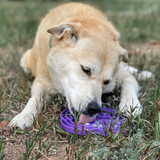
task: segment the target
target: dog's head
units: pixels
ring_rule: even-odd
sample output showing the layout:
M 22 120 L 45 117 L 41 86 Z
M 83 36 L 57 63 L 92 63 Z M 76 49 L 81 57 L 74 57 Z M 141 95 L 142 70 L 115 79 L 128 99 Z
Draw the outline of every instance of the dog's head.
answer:
M 116 74 L 118 70 L 118 66 L 121 61 L 127 62 L 128 58 L 127 53 L 119 44 L 118 39 L 119 35 L 110 22 L 106 22 L 99 20 L 90 18 L 86 20 L 85 18 L 80 20 L 72 20 L 72 22 L 67 22 L 52 26 L 48 31 L 53 36 L 50 41 L 50 46 L 52 46 L 47 58 L 47 64 L 54 87 L 61 93 L 66 97 L 70 111 L 73 115 L 73 108 L 77 111 L 82 110 L 82 121 L 86 122 L 95 117 L 97 113 L 101 111 L 101 96 L 103 92 L 108 92 L 112 91 L 116 84 Z M 89 119 L 85 118 L 89 116 Z

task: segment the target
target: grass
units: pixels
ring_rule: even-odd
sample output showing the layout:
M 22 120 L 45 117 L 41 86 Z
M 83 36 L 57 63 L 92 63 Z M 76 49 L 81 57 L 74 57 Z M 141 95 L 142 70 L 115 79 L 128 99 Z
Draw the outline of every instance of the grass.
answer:
M 142 81 L 138 82 L 141 87 L 139 93 L 139 98 L 143 107 L 143 113 L 138 117 L 134 117 L 128 118 L 126 124 L 130 127 L 126 129 L 124 124 L 120 130 L 125 130 L 126 136 L 123 134 L 117 134 L 113 137 L 112 129 L 107 132 L 109 132 L 107 137 L 91 134 L 91 133 L 86 136 L 80 136 L 76 133 L 72 135 L 63 131 L 59 126 L 60 121 L 59 114 L 63 110 L 66 103 L 64 98 L 61 95 L 51 96 L 53 103 L 49 104 L 45 104 L 44 109 L 37 117 L 33 126 L 27 130 L 23 131 L 16 127 L 9 136 L 4 134 L 5 128 L 2 135 L 0 133 L 0 159 L 3 159 L 8 156 L 3 148 L 8 147 L 7 142 L 12 142 L 17 145 L 16 140 L 20 137 L 23 145 L 26 149 L 21 156 L 16 158 L 24 159 L 39 158 L 43 156 L 47 158 L 55 154 L 62 160 L 66 154 L 66 159 L 94 159 L 109 159 L 113 160 L 124 159 L 144 159 L 142 160 L 160 159 L 160 79 L 159 75 L 160 65 L 160 58 L 159 54 L 153 55 L 151 50 L 151 54 L 140 54 L 140 51 L 135 50 L 135 54 L 130 55 L 130 64 L 131 64 L 140 70 L 148 70 L 153 72 L 155 76 L 154 80 Z M 60 2 L 24 2 L 0 1 L 0 58 L 0 121 L 7 120 L 9 121 L 23 109 L 30 96 L 30 91 L 33 78 L 24 74 L 19 67 L 19 62 L 20 58 L 25 51 L 32 46 L 37 28 L 39 23 L 42 18 L 52 7 L 57 6 Z M 147 0 L 136 1 L 138 0 L 131 1 L 121 0 L 123 1 L 113 0 L 95 1 L 88 0 L 87 3 L 93 4 L 103 11 L 113 23 L 121 34 L 120 43 L 129 50 L 132 44 L 138 44 L 147 45 L 153 40 L 160 40 L 159 28 L 160 24 L 160 9 L 160 2 L 155 0 L 151 1 Z M 104 107 L 109 102 L 111 106 L 119 104 L 119 94 L 108 96 L 104 96 L 103 98 L 105 102 Z M 131 121 L 134 121 L 137 127 L 133 129 Z M 146 49 L 143 53 L 148 53 Z M 67 2 L 67 0 L 65 0 L 61 2 Z
M 1 137 L 0 146 L 0 160 L 3 160 L 5 156 L 5 154 L 3 154 L 4 145 L 3 144 L 3 139 Z

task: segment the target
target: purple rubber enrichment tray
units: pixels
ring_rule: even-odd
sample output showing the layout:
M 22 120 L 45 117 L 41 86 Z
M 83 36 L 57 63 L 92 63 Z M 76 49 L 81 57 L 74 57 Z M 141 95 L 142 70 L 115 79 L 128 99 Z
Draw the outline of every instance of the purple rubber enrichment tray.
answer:
M 99 113 L 95 119 L 92 122 L 84 124 L 78 124 L 77 128 L 79 131 L 78 130 L 78 135 L 85 135 L 90 133 L 85 131 L 87 130 L 86 129 L 96 134 L 101 134 L 105 136 L 109 135 L 107 131 L 109 130 L 111 123 L 113 127 L 114 125 L 113 136 L 121 126 L 122 125 L 122 121 L 126 118 L 122 117 L 121 117 L 116 114 L 115 115 L 116 110 L 113 110 L 109 108 L 102 108 L 102 111 L 110 112 L 108 113 L 104 113 L 104 112 Z M 74 130 L 75 125 L 74 122 L 74 118 L 70 113 L 69 109 L 65 109 L 67 110 L 62 111 L 60 115 L 61 123 L 60 125 L 63 130 L 70 133 L 74 134 L 75 131 Z M 81 127 L 84 126 L 84 129 Z M 83 130 L 83 134 L 82 132 Z

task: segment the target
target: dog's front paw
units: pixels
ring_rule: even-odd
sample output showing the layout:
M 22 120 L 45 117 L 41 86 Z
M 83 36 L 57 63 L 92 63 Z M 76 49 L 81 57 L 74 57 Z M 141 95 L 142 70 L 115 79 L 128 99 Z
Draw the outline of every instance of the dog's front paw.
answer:
M 9 124 L 9 127 L 16 127 L 17 126 L 23 130 L 24 128 L 29 127 L 33 124 L 34 116 L 35 115 L 29 115 L 23 112 L 21 112 L 21 113 L 14 117 Z
M 124 99 L 126 98 L 122 98 L 120 104 L 119 105 L 119 109 L 123 112 L 129 115 L 131 112 L 133 116 L 134 115 L 139 115 L 142 111 L 142 107 L 137 97 L 132 97 L 128 98 Z
M 27 128 L 25 127 L 30 127 L 33 123 L 35 116 L 36 118 L 37 112 L 37 102 L 35 98 L 33 97 L 31 98 L 30 98 L 27 104 L 21 113 L 14 117 L 9 124 L 9 127 L 13 127 L 17 126 L 21 128 L 22 129 Z

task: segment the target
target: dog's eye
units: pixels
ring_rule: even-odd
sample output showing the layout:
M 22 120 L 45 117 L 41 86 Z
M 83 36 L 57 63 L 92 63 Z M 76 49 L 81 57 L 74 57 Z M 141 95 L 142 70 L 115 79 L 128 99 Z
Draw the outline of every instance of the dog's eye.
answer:
M 106 85 L 110 83 L 110 80 L 107 80 L 102 83 L 105 85 Z
M 81 67 L 84 73 L 85 72 L 89 77 L 91 75 L 91 71 L 90 68 L 86 67 L 85 67 L 81 65 Z

